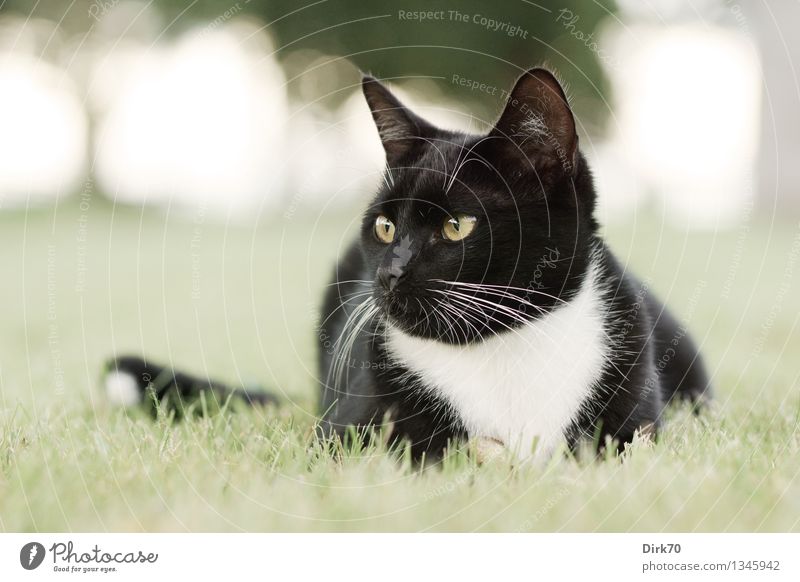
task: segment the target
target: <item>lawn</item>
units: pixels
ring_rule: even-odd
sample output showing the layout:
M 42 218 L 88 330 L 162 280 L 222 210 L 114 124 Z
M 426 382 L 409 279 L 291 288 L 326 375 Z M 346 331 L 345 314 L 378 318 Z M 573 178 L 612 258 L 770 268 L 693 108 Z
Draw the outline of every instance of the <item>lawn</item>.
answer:
M 441 463 L 421 470 L 379 448 L 334 457 L 315 449 L 308 435 L 314 419 L 314 363 L 316 303 L 339 250 L 353 232 L 355 213 L 311 212 L 304 207 L 246 224 L 228 223 L 209 209 L 182 212 L 114 206 L 96 197 L 64 199 L 57 207 L 0 210 L 0 261 L 5 271 L 0 300 L 0 530 L 81 531 L 476 531 L 800 531 L 800 334 L 796 328 L 800 311 L 800 229 L 795 221 L 777 224 L 753 214 L 737 228 L 716 232 L 691 232 L 659 219 L 655 213 L 642 214 L 606 233 L 620 256 L 659 291 L 700 342 L 718 392 L 714 408 L 698 418 L 682 407 L 673 409 L 658 443 L 637 442 L 622 456 L 599 461 L 558 457 L 546 467 L 516 467 L 502 460 L 478 467 L 466 453 L 454 452 Z M 101 363 L 110 353 L 132 351 L 230 381 L 263 385 L 282 393 L 287 403 L 279 409 L 236 410 L 180 422 L 110 408 L 99 386 Z

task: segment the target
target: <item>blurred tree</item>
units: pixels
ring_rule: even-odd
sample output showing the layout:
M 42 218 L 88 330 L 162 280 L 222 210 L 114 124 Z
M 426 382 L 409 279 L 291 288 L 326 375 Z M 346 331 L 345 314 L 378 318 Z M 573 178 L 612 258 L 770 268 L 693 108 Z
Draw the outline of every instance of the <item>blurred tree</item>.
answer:
M 415 77 L 441 77 L 440 89 L 454 98 L 471 101 L 490 113 L 497 111 L 497 95 L 466 89 L 453 82 L 454 75 L 503 89 L 524 69 L 544 63 L 555 69 L 570 88 L 570 93 L 582 96 L 576 107 L 583 120 L 598 127 L 607 112 L 602 100 L 607 88 L 593 37 L 598 23 L 617 9 L 613 0 L 553 0 L 488 2 L 484 0 L 374 0 L 370 2 L 351 0 L 238 0 L 200 0 L 188 13 L 202 21 L 213 21 L 232 8 L 263 19 L 275 39 L 279 59 L 298 49 L 311 49 L 327 54 L 346 55 L 361 69 L 382 78 Z M 173 19 L 185 8 L 172 0 L 157 0 L 158 5 Z
M 455 75 L 504 90 L 524 68 L 544 63 L 557 70 L 576 99 L 576 107 L 583 122 L 599 127 L 606 114 L 603 98 L 607 89 L 593 36 L 601 19 L 613 14 L 616 8 L 613 0 L 506 0 L 502 3 L 483 0 L 375 0 L 368 2 L 348 0 L 154 0 L 153 4 L 164 14 L 165 37 L 192 27 L 212 23 L 220 24 L 235 16 L 253 16 L 263 21 L 276 43 L 278 60 L 283 60 L 298 49 L 309 49 L 326 54 L 347 56 L 360 68 L 382 78 L 413 77 L 441 77 L 441 90 L 457 99 L 475 104 L 487 114 L 498 110 L 498 97 L 478 90 L 471 90 L 452 82 Z M 121 0 L 74 0 L 71 4 L 58 0 L 6 0 L 2 10 L 61 21 L 62 26 L 77 32 L 95 24 L 94 15 L 111 9 Z

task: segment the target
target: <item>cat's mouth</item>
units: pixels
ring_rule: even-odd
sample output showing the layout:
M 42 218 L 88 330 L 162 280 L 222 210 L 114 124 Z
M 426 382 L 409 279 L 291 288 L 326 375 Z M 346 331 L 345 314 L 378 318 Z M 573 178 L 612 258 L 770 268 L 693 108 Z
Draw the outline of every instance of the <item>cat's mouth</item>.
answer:
M 518 290 L 514 293 L 483 285 L 469 286 L 473 284 L 439 285 L 414 292 L 383 291 L 376 298 L 383 313 L 394 326 L 411 335 L 457 344 L 469 343 L 507 332 L 527 323 L 542 311 L 541 307 L 534 305 Z
M 429 305 L 433 298 L 429 295 L 422 294 L 400 293 L 396 291 L 389 291 L 385 292 L 381 292 L 377 298 L 379 305 L 384 313 L 394 321 L 398 323 L 416 319 L 421 316 L 424 317 L 427 312 L 426 305 Z
M 480 325 L 468 326 L 445 299 L 440 290 L 425 289 L 412 293 L 391 291 L 382 293 L 376 298 L 382 312 L 393 326 L 412 336 L 441 341 L 446 343 L 463 344 L 480 338 Z

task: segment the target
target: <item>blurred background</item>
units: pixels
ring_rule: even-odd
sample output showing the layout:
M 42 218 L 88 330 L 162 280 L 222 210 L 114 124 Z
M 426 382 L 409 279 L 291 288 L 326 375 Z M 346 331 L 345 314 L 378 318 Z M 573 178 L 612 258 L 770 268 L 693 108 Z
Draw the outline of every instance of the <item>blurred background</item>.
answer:
M 244 217 L 260 207 L 264 212 L 301 211 L 321 203 L 342 204 L 363 199 L 372 188 L 383 158 L 358 91 L 359 70 L 393 81 L 410 103 L 444 126 L 479 129 L 492 121 L 502 105 L 501 93 L 522 69 L 546 62 L 566 81 L 580 122 L 584 148 L 595 163 L 606 222 L 623 219 L 641 205 L 663 206 L 668 216 L 706 228 L 731 225 L 753 204 L 770 211 L 777 202 L 797 210 L 793 194 L 800 178 L 796 164 L 782 163 L 798 151 L 797 79 L 790 63 L 800 44 L 779 28 L 798 16 L 797 3 L 786 0 L 771 3 L 706 0 L 621 1 L 505 2 L 500 6 L 478 1 L 390 2 L 255 0 L 71 0 L 4 0 L 0 5 L 0 194 L 3 207 L 49 203 L 84 190 L 88 180 L 96 194 L 121 203 L 193 207 L 199 203 Z
M 725 341 L 708 346 L 712 361 L 763 355 L 764 347 L 748 345 L 734 358 L 728 338 L 784 337 L 760 328 L 775 306 L 784 314 L 797 255 L 793 245 L 800 206 L 796 192 L 800 179 L 800 87 L 794 67 L 800 41 L 785 29 L 800 17 L 797 1 L 665 0 L 649 4 L 633 0 L 483 1 L 205 0 L 0 0 L 0 258 L 9 280 L 0 289 L 0 313 L 8 331 L 0 340 L 4 394 L 89 393 L 103 358 L 116 351 L 140 352 L 312 395 L 315 306 L 335 261 L 379 180 L 384 156 L 359 88 L 361 70 L 386 80 L 413 108 L 442 126 L 480 131 L 494 121 L 515 78 L 530 65 L 547 64 L 563 78 L 576 113 L 582 148 L 594 167 L 600 198 L 599 217 L 620 256 L 656 287 L 693 329 L 710 330 Z
M 471 0 L 0 0 L 0 531 L 304 529 L 481 528 L 468 515 L 503 515 L 505 530 L 559 501 L 569 507 L 530 527 L 535 529 L 733 531 L 797 529 L 797 466 L 800 370 L 791 354 L 800 353 L 800 196 L 800 83 L 795 65 L 800 56 L 798 0 L 509 0 L 491 2 Z M 507 90 L 524 68 L 545 63 L 563 78 L 576 113 L 581 145 L 597 177 L 603 233 L 620 260 L 662 298 L 701 347 L 718 397 L 710 421 L 672 421 L 655 457 L 639 456 L 620 465 L 594 464 L 587 480 L 580 469 L 552 472 L 550 493 L 510 479 L 530 493 L 528 509 L 495 509 L 517 493 L 492 494 L 503 476 L 465 500 L 473 510 L 431 496 L 424 505 L 406 479 L 367 460 L 358 470 L 310 474 L 302 441 L 315 417 L 318 302 L 380 178 L 384 154 L 358 87 L 362 70 L 384 79 L 419 113 L 444 126 L 479 131 L 496 120 Z M 230 382 L 260 385 L 283 394 L 286 406 L 173 427 L 111 409 L 98 378 L 106 357 L 127 351 Z M 705 446 L 689 446 L 700 433 L 707 436 Z M 363 483 L 379 483 L 368 496 Z

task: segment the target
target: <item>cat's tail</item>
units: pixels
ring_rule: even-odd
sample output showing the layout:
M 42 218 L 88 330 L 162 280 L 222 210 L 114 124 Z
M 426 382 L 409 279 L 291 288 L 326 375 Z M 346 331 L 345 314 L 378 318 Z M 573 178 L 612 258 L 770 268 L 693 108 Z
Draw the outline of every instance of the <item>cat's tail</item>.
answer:
M 107 396 L 112 404 L 129 407 L 143 404 L 157 408 L 158 404 L 170 399 L 170 405 L 179 405 L 197 401 L 203 394 L 219 403 L 225 403 L 232 399 L 240 400 L 250 404 L 266 405 L 278 403 L 279 398 L 273 394 L 264 391 L 234 387 L 222 382 L 177 371 L 170 366 L 160 365 L 141 357 L 125 355 L 112 358 L 104 365 L 103 382 Z

